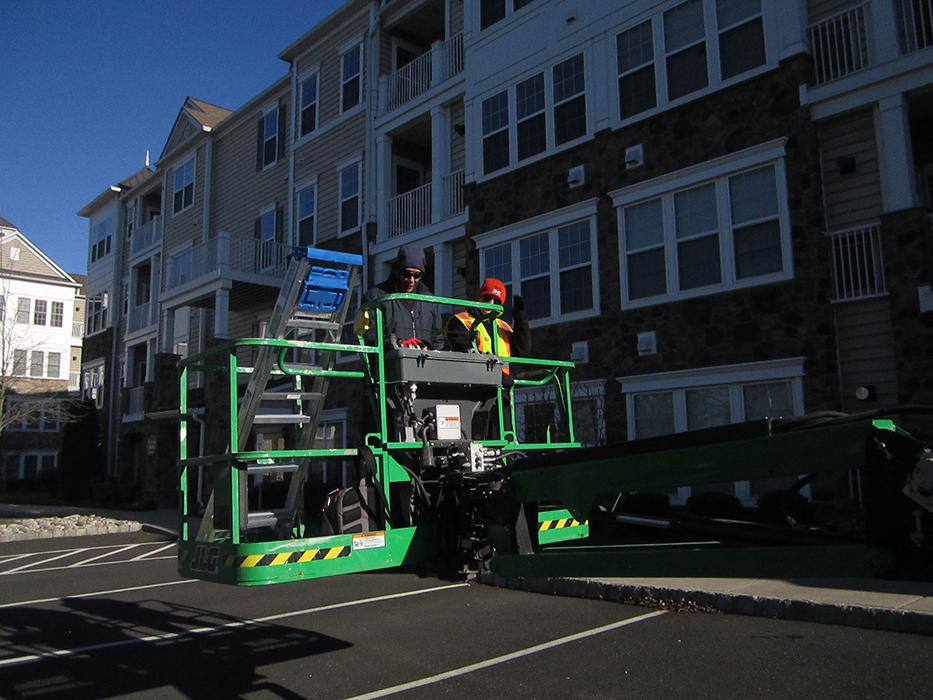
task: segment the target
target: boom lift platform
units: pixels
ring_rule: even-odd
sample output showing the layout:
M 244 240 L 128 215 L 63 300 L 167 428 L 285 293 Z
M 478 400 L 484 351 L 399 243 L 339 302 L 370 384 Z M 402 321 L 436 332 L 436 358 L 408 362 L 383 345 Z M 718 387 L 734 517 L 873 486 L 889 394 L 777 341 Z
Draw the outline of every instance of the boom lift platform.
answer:
M 933 562 L 933 461 L 927 443 L 904 430 L 900 416 L 929 411 L 909 408 L 895 413 L 774 419 L 586 449 L 575 438 L 569 362 L 395 347 L 384 331 L 382 305 L 394 300 L 417 300 L 455 311 L 467 307 L 491 331 L 501 307 L 473 301 L 415 294 L 391 294 L 363 306 L 354 323 L 356 343 L 340 342 L 361 257 L 310 248 L 296 248 L 265 336 L 230 341 L 180 362 L 180 464 L 181 524 L 178 567 L 184 576 L 237 585 L 262 585 L 443 560 L 457 567 L 472 565 L 503 576 L 548 575 L 734 576 L 873 575 L 890 570 L 896 556 L 924 570 Z M 777 527 L 681 514 L 654 516 L 626 512 L 620 495 L 721 482 L 860 469 L 868 487 L 868 538 L 847 541 L 812 527 Z M 361 444 L 350 449 L 314 445 L 330 381 L 353 381 L 370 400 L 374 425 Z M 229 439 L 223 454 L 190 455 L 188 398 L 193 374 L 219 387 L 226 402 L 219 425 Z M 516 393 L 529 388 L 546 390 L 554 399 L 556 420 L 539 442 L 522 443 L 517 432 Z M 359 482 L 326 495 L 317 492 L 308 475 L 320 462 L 353 464 Z M 205 508 L 199 508 L 192 485 L 199 470 L 213 490 Z M 339 369 L 337 353 L 352 353 L 362 359 L 362 369 Z M 679 542 L 666 531 L 683 528 L 701 537 Z M 661 542 L 643 535 L 648 530 L 665 532 Z

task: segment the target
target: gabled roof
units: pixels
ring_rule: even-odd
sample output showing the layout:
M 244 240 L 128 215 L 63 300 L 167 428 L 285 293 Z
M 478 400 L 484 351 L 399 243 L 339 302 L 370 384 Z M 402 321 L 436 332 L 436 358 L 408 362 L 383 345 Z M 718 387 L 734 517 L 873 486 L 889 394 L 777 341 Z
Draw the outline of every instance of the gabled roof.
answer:
M 160 161 L 168 154 L 197 134 L 211 131 L 228 117 L 233 111 L 193 97 L 188 96 L 185 101 L 177 116 L 165 145 L 159 158 Z
M 149 167 L 145 166 L 117 183 L 112 185 L 102 192 L 80 210 L 77 214 L 83 217 L 88 217 L 98 208 L 110 198 L 117 196 L 122 193 L 138 186 L 150 178 L 155 174 Z
M 1 215 L 0 216 L 0 228 L 16 229 L 17 227 L 8 220 Z
M 55 279 L 65 284 L 79 288 L 81 284 L 59 266 L 20 231 L 14 228 L 13 232 L 3 235 L 0 239 L 0 245 L 4 248 L 17 242 L 25 248 L 34 258 L 42 272 L 35 270 L 31 271 L 26 269 L 18 270 L 18 266 L 7 260 L 6 252 L 0 252 L 0 256 L 6 261 L 2 271 L 5 276 L 25 279 Z M 28 258 L 24 258 L 21 251 L 20 258 L 24 264 L 25 269 Z

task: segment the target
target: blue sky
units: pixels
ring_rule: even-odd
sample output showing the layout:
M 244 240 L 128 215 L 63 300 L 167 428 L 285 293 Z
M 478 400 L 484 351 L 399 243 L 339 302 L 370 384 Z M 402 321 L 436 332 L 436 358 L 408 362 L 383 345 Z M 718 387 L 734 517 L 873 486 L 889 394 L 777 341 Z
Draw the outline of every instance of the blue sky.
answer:
M 200 0 L 185 2 L 174 0 L 123 3 L 81 0 L 0 0 L 0 214 L 10 221 L 68 272 L 86 273 L 88 222 L 75 213 L 110 186 L 143 166 L 147 148 L 156 160 L 187 95 L 235 110 L 287 72 L 287 64 L 276 57 L 279 52 L 342 4 L 342 0 Z

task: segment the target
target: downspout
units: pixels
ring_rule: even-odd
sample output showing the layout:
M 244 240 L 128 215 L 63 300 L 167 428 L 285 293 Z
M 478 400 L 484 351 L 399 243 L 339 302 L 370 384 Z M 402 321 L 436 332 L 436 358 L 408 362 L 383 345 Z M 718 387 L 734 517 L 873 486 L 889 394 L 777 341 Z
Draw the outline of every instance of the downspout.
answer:
M 293 235 L 295 203 L 294 198 L 294 185 L 296 141 L 293 131 L 293 125 L 298 122 L 296 109 L 298 103 L 296 94 L 297 86 L 297 68 L 296 61 L 292 60 L 290 64 L 290 97 L 289 118 L 285 133 L 289 135 L 289 145 L 288 152 L 289 156 L 287 180 L 287 208 L 288 212 L 286 217 L 287 227 L 286 236 L 289 246 L 298 244 L 297 238 Z
M 108 399 L 108 425 L 109 443 L 107 453 L 107 473 L 116 477 L 119 453 L 119 426 L 122 421 L 122 383 L 120 382 L 119 357 L 121 347 L 122 311 L 122 286 L 124 270 L 123 260 L 125 219 L 123 204 L 118 194 L 117 201 L 117 214 L 114 235 L 116 239 L 114 247 L 113 285 L 108 312 L 111 316 L 111 325 L 113 333 L 110 366 L 110 383 L 111 389 Z M 114 308 L 118 310 L 117 314 L 113 313 Z
M 378 5 L 375 1 L 370 8 L 370 19 L 367 31 L 369 51 L 366 109 L 364 149 L 367 177 L 367 206 L 366 225 L 361 228 L 362 277 L 360 288 L 360 300 L 362 304 L 363 296 L 368 289 L 369 271 L 369 224 L 375 221 L 378 226 L 378 218 L 375 211 L 376 189 L 375 185 L 376 175 L 375 158 L 373 153 L 374 135 L 374 122 L 378 105 L 379 66 L 378 61 L 379 52 L 378 41 L 379 36 L 378 15 Z

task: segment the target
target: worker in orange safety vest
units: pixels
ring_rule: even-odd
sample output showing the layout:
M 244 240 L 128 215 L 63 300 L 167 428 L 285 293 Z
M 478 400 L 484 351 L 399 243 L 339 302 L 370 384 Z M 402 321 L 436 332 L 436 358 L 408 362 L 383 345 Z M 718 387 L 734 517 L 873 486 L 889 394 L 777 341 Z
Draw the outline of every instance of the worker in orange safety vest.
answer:
M 472 346 L 475 338 L 477 350 L 482 353 L 493 353 L 493 341 L 486 323 L 477 322 L 483 312 L 466 310 L 451 316 L 445 327 L 445 334 L 450 350 L 468 351 Z M 498 338 L 498 355 L 502 357 L 525 357 L 531 349 L 531 336 L 525 309 L 524 301 L 521 296 L 515 295 L 512 306 L 514 327 L 500 317 L 494 321 Z M 495 278 L 486 278 L 478 291 L 477 300 L 483 302 L 504 305 L 508 294 L 503 282 Z M 504 374 L 510 374 L 508 364 L 503 369 Z

